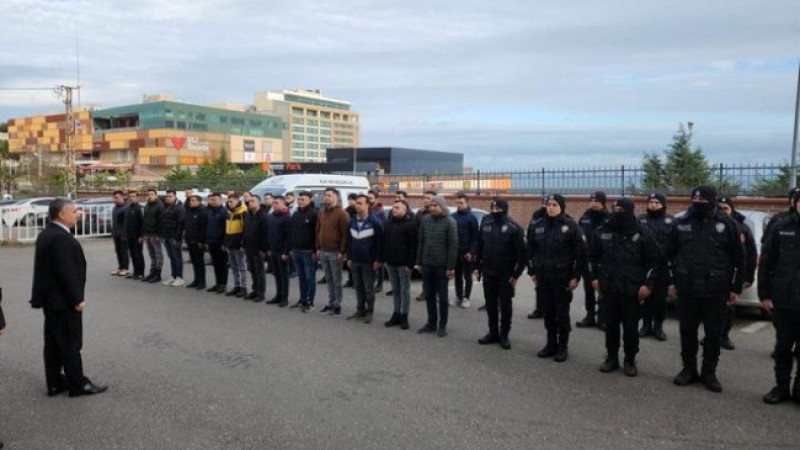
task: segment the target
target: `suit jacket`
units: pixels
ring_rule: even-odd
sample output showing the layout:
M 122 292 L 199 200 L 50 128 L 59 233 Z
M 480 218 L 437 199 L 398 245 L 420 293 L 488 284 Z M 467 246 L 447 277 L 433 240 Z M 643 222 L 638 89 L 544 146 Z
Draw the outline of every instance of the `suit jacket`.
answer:
M 84 300 L 84 293 L 86 278 L 86 262 L 81 245 L 72 235 L 57 224 L 51 223 L 37 236 L 34 265 L 34 272 L 31 303 L 32 307 L 53 311 L 73 310 L 76 305 Z

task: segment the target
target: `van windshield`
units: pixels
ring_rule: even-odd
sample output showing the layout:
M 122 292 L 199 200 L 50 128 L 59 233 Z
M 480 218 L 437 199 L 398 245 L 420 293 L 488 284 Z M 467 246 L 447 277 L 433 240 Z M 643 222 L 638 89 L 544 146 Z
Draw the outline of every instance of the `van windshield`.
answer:
M 268 194 L 272 195 L 273 197 L 283 195 L 285 191 L 285 188 L 280 186 L 276 187 L 277 186 L 265 187 L 256 187 L 251 190 L 251 194 L 257 195 L 263 200 L 265 195 Z

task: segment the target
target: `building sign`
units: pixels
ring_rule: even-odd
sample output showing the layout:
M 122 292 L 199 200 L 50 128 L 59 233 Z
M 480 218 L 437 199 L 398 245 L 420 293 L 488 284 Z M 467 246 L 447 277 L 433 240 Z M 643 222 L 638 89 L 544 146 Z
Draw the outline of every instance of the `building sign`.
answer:
M 185 144 L 187 139 L 186 137 L 171 137 L 170 139 L 173 145 L 176 150 L 181 150 Z
M 197 137 L 188 137 L 188 144 L 187 148 L 190 150 L 201 151 L 209 151 L 210 147 L 207 142 L 200 142 L 200 139 Z

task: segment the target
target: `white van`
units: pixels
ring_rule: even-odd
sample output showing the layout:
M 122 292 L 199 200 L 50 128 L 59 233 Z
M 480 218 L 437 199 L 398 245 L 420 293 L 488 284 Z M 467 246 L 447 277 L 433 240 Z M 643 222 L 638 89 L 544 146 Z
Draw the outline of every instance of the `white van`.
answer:
M 301 191 L 311 191 L 314 195 L 313 199 L 317 206 L 321 206 L 325 189 L 329 187 L 335 188 L 339 191 L 343 206 L 346 206 L 347 196 L 352 193 L 361 193 L 366 194 L 370 187 L 367 178 L 358 176 L 319 174 L 289 174 L 269 177 L 249 190 L 252 194 L 257 195 L 263 200 L 264 194 L 270 194 L 274 196 L 283 195 L 291 191 L 296 196 Z

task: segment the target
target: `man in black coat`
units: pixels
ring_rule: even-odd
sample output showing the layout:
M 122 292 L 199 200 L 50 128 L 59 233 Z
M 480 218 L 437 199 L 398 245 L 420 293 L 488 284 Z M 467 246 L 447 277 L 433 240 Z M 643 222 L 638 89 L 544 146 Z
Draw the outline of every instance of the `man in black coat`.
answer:
M 161 284 L 174 287 L 183 286 L 183 260 L 181 248 L 181 244 L 183 240 L 183 235 L 185 215 L 185 211 L 182 204 L 177 198 L 175 190 L 168 190 L 165 199 L 166 208 L 162 216 L 162 229 L 161 234 L 168 257 L 170 261 L 170 278 Z
M 481 275 L 487 312 L 489 333 L 478 341 L 482 345 L 499 343 L 502 348 L 508 350 L 511 346 L 508 336 L 510 331 L 512 315 L 512 301 L 518 279 L 526 268 L 526 252 L 523 236 L 524 232 L 521 226 L 508 217 L 508 204 L 504 199 L 494 198 L 490 205 L 490 214 L 482 219 L 476 241 L 475 254 L 475 266 Z
M 251 195 L 247 203 L 248 211 L 245 215 L 242 247 L 244 247 L 247 267 L 251 275 L 252 285 L 251 292 L 243 298 L 257 302 L 265 301 L 266 275 L 264 268 L 264 262 L 268 249 L 268 230 L 267 215 L 261 207 L 261 201 L 258 195 Z
M 143 244 L 144 240 L 143 233 L 143 213 L 142 208 L 139 202 L 138 192 L 131 190 L 128 194 L 129 201 L 124 224 L 128 248 L 132 262 L 133 268 L 133 273 L 129 275 L 132 279 L 137 280 L 143 279 L 145 266 L 143 251 Z
M 683 368 L 673 381 L 676 385 L 683 386 L 701 381 L 711 392 L 722 392 L 722 387 L 716 376 L 716 370 L 719 358 L 722 330 L 727 304 L 736 304 L 742 289 L 742 276 L 744 269 L 744 249 L 738 225 L 730 218 L 718 211 L 716 202 L 717 194 L 713 187 L 701 186 L 694 189 L 692 195 L 692 205 L 685 215 L 676 220 L 665 252 L 667 259 L 673 262 L 673 281 L 668 289 L 677 299 Z M 706 334 L 701 373 L 697 371 L 698 327 L 702 321 Z
M 86 262 L 81 245 L 71 234 L 70 229 L 74 228 L 76 220 L 75 206 L 70 200 L 58 198 L 52 201 L 49 207 L 50 224 L 37 236 L 34 264 L 31 304 L 33 308 L 42 308 L 44 313 L 44 358 L 48 396 L 53 396 L 68 390 L 71 397 L 101 393 L 108 387 L 94 384 L 84 376 L 80 351 L 82 346 L 82 313 L 85 307 L 84 294 L 86 278 Z
M 404 330 L 409 328 L 408 316 L 410 305 L 410 278 L 416 259 L 418 232 L 416 221 L 409 213 L 410 208 L 406 200 L 395 200 L 390 218 L 386 222 L 383 236 L 384 240 L 382 258 L 379 262 L 384 264 L 389 273 L 394 303 L 394 309 L 391 318 L 383 325 L 390 327 L 398 325 Z
M 194 195 L 187 198 L 187 207 L 184 218 L 184 237 L 187 245 L 191 263 L 193 268 L 194 277 L 192 282 L 185 287 L 192 288 L 199 290 L 206 288 L 206 273 L 204 255 L 204 246 L 206 238 L 208 220 L 208 216 L 201 202 L 201 197 Z
M 269 234 L 268 235 L 269 256 L 273 269 L 276 287 L 276 296 L 266 303 L 270 304 L 276 304 L 283 308 L 288 305 L 289 278 L 288 273 L 289 251 L 289 244 L 291 224 L 291 212 L 283 196 L 277 196 L 274 200 L 272 211 L 267 218 Z
M 663 329 L 663 324 L 666 314 L 666 302 L 668 282 L 668 264 L 661 264 L 651 295 L 646 298 L 642 306 L 642 325 L 639 333 L 640 337 L 652 336 L 659 341 L 665 341 L 667 337 Z M 658 193 L 651 193 L 648 198 L 647 213 L 639 217 L 639 222 L 651 233 L 663 254 L 670 236 L 674 220 L 673 216 L 667 214 L 667 201 L 665 195 Z
M 111 215 L 112 221 L 111 232 L 118 264 L 116 269 L 110 275 L 119 276 L 127 276 L 129 273 L 129 255 L 127 245 L 127 239 L 125 233 L 125 220 L 127 207 L 128 205 L 121 190 L 115 190 L 112 195 L 112 200 L 114 204 Z
M 450 306 L 459 306 L 463 308 L 469 308 L 473 281 L 473 264 L 478 238 L 478 222 L 469 205 L 469 199 L 466 193 L 460 192 L 456 194 L 457 209 L 452 215 L 456 222 L 458 229 L 458 248 L 455 271 L 455 286 L 456 298 L 451 300 Z
M 586 210 L 580 218 L 578 222 L 589 245 L 591 245 L 591 240 L 596 230 L 606 222 L 611 216 L 606 207 L 607 195 L 601 191 L 597 191 L 590 195 L 590 208 Z M 605 329 L 605 321 L 603 315 L 602 300 L 591 286 L 590 275 L 587 273 L 583 275 L 583 286 L 585 297 L 585 304 L 586 314 L 585 318 L 575 324 L 580 328 L 584 328 L 596 326 L 601 329 Z
M 297 198 L 297 208 L 291 218 L 291 228 L 289 242 L 291 259 L 298 274 L 299 300 L 291 307 L 300 309 L 304 312 L 314 311 L 314 301 L 316 290 L 316 283 L 315 276 L 317 264 L 316 257 L 316 233 L 318 212 L 312 199 L 313 193 L 309 191 L 301 191 Z

